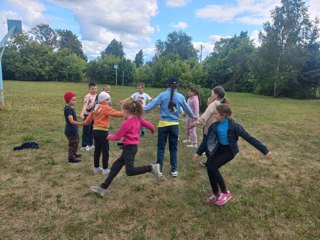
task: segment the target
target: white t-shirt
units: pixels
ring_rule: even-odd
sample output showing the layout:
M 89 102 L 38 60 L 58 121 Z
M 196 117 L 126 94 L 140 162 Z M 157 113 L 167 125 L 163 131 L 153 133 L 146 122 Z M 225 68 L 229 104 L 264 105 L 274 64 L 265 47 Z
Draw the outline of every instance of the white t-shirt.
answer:
M 147 101 L 151 101 L 153 99 L 146 93 L 139 94 L 141 93 L 137 92 L 133 94 L 132 93 L 131 98 L 134 100 L 141 100 L 142 102 L 143 107 L 145 106 Z

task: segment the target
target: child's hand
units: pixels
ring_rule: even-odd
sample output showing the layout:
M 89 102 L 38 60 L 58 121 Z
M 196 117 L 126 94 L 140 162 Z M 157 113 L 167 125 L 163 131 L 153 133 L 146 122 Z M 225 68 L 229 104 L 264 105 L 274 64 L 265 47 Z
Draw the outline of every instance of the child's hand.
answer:
M 199 158 L 199 156 L 196 152 L 193 156 L 192 160 L 197 161 Z
M 273 153 L 269 152 L 265 155 L 268 159 L 272 159 L 272 154 Z
M 188 128 L 189 129 L 191 129 L 195 127 L 194 124 L 195 123 L 191 123 Z
M 83 114 L 81 114 L 79 115 L 76 116 L 82 119 L 84 119 L 84 118 Z

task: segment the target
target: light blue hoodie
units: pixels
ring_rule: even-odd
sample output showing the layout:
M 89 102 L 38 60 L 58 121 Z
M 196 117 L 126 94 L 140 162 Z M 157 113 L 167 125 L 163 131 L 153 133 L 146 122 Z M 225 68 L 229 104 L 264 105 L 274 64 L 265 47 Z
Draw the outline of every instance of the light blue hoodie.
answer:
M 174 112 L 170 112 L 170 110 L 168 106 L 170 101 L 171 89 L 172 88 L 167 88 L 167 90 L 161 93 L 153 100 L 146 106 L 144 107 L 144 111 L 147 113 L 153 109 L 159 106 L 160 106 L 160 120 L 164 121 L 173 122 L 178 122 L 179 120 L 179 115 L 181 112 L 181 108 L 186 112 L 189 117 L 194 118 L 194 115 L 191 109 L 187 103 L 185 97 L 181 94 L 177 92 L 177 90 L 174 91 L 173 99 L 172 100 L 175 105 L 175 110 Z

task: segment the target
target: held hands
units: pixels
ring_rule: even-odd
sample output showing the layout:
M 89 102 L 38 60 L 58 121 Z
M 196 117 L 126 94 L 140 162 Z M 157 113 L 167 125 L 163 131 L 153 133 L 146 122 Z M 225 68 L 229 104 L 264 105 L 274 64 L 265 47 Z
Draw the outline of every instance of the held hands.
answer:
M 196 153 L 195 153 L 192 158 L 193 162 L 194 161 L 200 160 L 199 159 L 200 156 Z
M 272 159 L 272 157 L 273 157 L 271 152 L 270 151 L 265 155 L 268 159 Z

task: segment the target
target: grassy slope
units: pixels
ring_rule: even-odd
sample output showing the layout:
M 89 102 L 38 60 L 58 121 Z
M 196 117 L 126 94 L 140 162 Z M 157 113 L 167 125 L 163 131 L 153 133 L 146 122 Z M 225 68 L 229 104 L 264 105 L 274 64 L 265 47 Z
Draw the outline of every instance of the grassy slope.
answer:
M 266 144 L 274 154 L 274 159 L 269 160 L 244 141 L 240 140 L 241 151 L 233 161 L 225 166 L 221 170 L 234 197 L 228 205 L 219 208 L 213 205 L 208 206 L 202 203 L 210 189 L 205 169 L 190 159 L 194 151 L 187 148 L 179 142 L 179 177 L 173 180 L 169 175 L 169 164 L 167 152 L 164 168 L 164 180 L 160 185 L 156 185 L 153 176 L 149 174 L 128 178 L 122 170 L 110 187 L 109 195 L 102 199 L 89 191 L 89 186 L 103 181 L 103 175 L 93 175 L 93 153 L 84 153 L 80 165 L 70 165 L 66 164 L 67 141 L 64 135 L 63 94 L 72 89 L 78 96 L 77 113 L 80 113 L 83 97 L 88 89 L 84 83 L 43 83 L 6 81 L 4 85 L 5 89 L 5 109 L 0 112 L 0 213 L 0 239 L 319 239 L 320 205 L 319 175 L 320 101 L 302 101 L 286 99 L 276 99 L 248 94 L 231 93 L 227 95 L 231 101 L 235 119 L 243 125 L 248 131 Z M 136 159 L 136 165 L 154 163 L 156 158 L 156 136 L 148 133 L 142 140 Z M 113 102 L 125 98 L 135 91 L 135 88 L 111 86 Z M 29 140 L 37 141 L 42 147 L 37 150 L 12 151 L 13 147 Z M 111 143 L 110 163 L 121 154 L 115 143 Z M 145 116 L 156 125 L 159 114 L 157 109 Z M 110 132 L 115 132 L 121 120 L 112 118 Z M 184 138 L 185 120 L 181 120 L 180 140 Z M 146 89 L 152 97 L 164 89 Z M 201 140 L 201 130 L 198 135 Z

